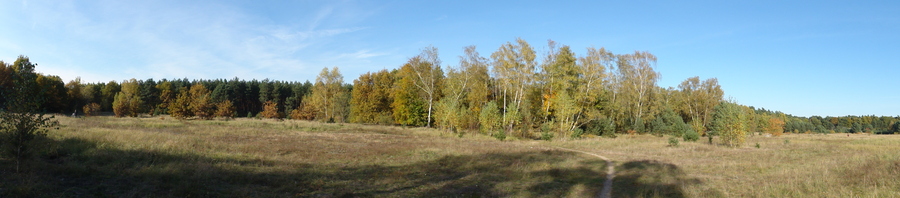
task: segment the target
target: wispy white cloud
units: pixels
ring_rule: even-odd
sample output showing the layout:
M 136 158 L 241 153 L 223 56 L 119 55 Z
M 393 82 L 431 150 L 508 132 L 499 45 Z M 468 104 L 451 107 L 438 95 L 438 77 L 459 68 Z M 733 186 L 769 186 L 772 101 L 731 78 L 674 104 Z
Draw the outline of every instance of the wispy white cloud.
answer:
M 372 52 L 369 50 L 361 50 L 353 53 L 349 53 L 341 54 L 336 57 L 339 59 L 349 58 L 356 59 L 362 59 L 374 57 L 379 56 L 387 55 L 387 53 L 380 53 Z
M 316 15 L 312 22 L 310 23 L 309 30 L 313 30 L 317 28 L 321 22 L 329 16 L 333 11 L 333 7 L 329 6 L 325 6 L 325 7 L 319 10 Z
M 59 61 L 48 59 L 50 67 L 72 67 L 67 69 L 50 69 L 67 73 L 61 75 L 65 80 L 84 75 L 86 82 L 125 78 L 228 78 L 236 76 L 243 78 L 274 78 L 288 80 L 298 80 L 314 78 L 314 72 L 307 72 L 319 68 L 323 58 L 322 54 L 352 54 L 343 58 L 352 59 L 370 58 L 378 55 L 367 50 L 351 49 L 331 49 L 324 47 L 347 34 L 367 29 L 350 24 L 333 23 L 332 17 L 347 17 L 346 10 L 330 5 L 322 5 L 312 18 L 292 24 L 274 23 L 238 6 L 214 4 L 195 4 L 169 5 L 150 2 L 121 2 L 115 1 L 92 4 L 81 2 L 46 3 L 41 5 L 30 5 L 23 0 L 23 12 L 31 13 L 29 19 L 37 30 L 47 33 L 30 38 L 45 37 L 45 46 L 59 50 L 44 50 L 45 56 L 62 57 Z M 2 48 L 12 48 L 16 42 L 0 38 L 0 43 L 12 43 Z M 81 57 L 73 57 L 66 54 L 75 50 Z M 98 72 L 103 75 L 93 76 L 81 71 Z M 356 52 L 343 52 L 339 50 L 352 50 Z

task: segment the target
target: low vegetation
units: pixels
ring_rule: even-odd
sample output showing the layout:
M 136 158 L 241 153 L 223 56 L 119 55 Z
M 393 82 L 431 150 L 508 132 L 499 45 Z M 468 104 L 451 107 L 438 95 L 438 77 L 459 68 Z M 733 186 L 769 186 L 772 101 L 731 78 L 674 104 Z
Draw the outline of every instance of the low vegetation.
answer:
M 62 128 L 50 131 L 40 145 L 48 145 L 37 159 L 29 161 L 21 173 L 13 173 L 8 159 L 0 159 L 0 168 L 5 178 L 0 183 L 0 197 L 82 197 L 86 196 L 145 197 L 354 197 L 432 197 L 441 195 L 534 197 L 539 196 L 565 196 L 588 197 L 598 193 L 605 177 L 605 161 L 576 153 L 549 149 L 542 145 L 523 142 L 500 142 L 484 136 L 443 136 L 437 130 L 348 124 L 332 124 L 304 121 L 256 119 L 179 121 L 171 118 L 114 118 L 106 115 L 81 118 L 59 118 Z
M 621 135 L 616 138 L 600 138 L 587 135 L 584 139 L 555 141 L 518 140 L 499 141 L 487 135 L 469 134 L 463 136 L 433 129 L 266 119 L 206 120 L 181 121 L 167 117 L 145 118 L 114 118 L 107 115 L 79 118 L 59 117 L 60 129 L 48 131 L 46 138 L 39 140 L 40 155 L 25 163 L 21 172 L 15 174 L 12 159 L 0 158 L 0 197 L 85 197 L 98 196 L 131 197 L 404 197 L 469 196 L 508 197 L 592 197 L 598 194 L 606 177 L 606 161 L 592 156 L 555 148 L 561 147 L 603 155 L 613 160 L 616 170 L 612 193 L 614 197 L 900 197 L 900 136 L 857 134 L 786 134 L 778 137 L 748 136 L 746 146 L 724 147 L 717 137 L 713 143 L 685 141 L 670 147 L 666 137 L 647 135 Z
M 900 136 L 891 135 L 852 134 L 786 134 L 779 137 L 770 137 L 759 135 L 746 137 L 747 145 L 735 148 L 718 146 L 727 142 L 715 140 L 713 146 L 705 142 L 682 142 L 677 146 L 670 146 L 664 138 L 640 135 L 597 139 L 552 142 L 548 144 L 600 154 L 617 161 L 617 173 L 614 183 L 613 197 L 896 197 L 900 196 L 900 153 L 896 152 L 900 147 Z

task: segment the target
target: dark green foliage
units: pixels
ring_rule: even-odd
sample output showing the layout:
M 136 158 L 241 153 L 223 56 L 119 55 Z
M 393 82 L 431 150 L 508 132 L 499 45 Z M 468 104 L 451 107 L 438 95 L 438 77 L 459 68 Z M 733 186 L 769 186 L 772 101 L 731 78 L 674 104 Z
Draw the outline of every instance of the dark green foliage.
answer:
M 554 135 L 553 133 L 549 132 L 541 132 L 541 140 L 549 141 L 553 139 Z
M 506 132 L 502 130 L 498 130 L 493 132 L 492 137 L 493 137 L 501 141 L 505 140 L 506 138 Z M 551 133 L 548 140 L 551 139 L 552 139 L 552 135 Z
M 859 133 L 863 132 L 863 126 L 856 122 L 854 122 L 851 127 L 849 132 L 852 133 Z
M 739 105 L 733 102 L 724 102 L 716 106 L 715 111 L 712 116 L 712 120 L 710 130 L 716 132 L 714 135 L 720 136 L 722 143 L 728 146 L 734 147 L 742 145 L 745 141 L 747 134 L 745 123 L 746 118 Z
M 553 122 L 546 122 L 542 124 L 541 123 L 540 130 L 543 133 L 549 133 L 552 129 Z
M 18 172 L 21 161 L 25 160 L 34 154 L 35 146 L 35 139 L 45 136 L 46 128 L 58 126 L 57 122 L 53 120 L 53 116 L 45 116 L 41 107 L 47 99 L 43 94 L 47 88 L 42 86 L 35 80 L 39 75 L 34 72 L 35 65 L 30 62 L 27 57 L 21 56 L 13 64 L 14 71 L 11 76 L 13 87 L 10 89 L 4 89 L 2 95 L 6 96 L 6 106 L 0 109 L 0 156 L 14 158 L 16 162 L 16 171 Z
M 157 111 L 156 109 L 159 105 L 160 101 L 160 90 L 156 88 L 157 83 L 151 78 L 144 81 L 138 81 L 140 85 L 140 89 L 139 98 L 143 103 L 138 111 L 141 113 L 150 113 L 151 115 L 155 115 Z
M 591 134 L 599 136 L 615 138 L 615 123 L 611 119 L 605 118 L 600 118 L 602 119 L 592 120 L 584 124 L 583 128 L 586 134 Z
M 650 124 L 650 130 L 651 134 L 662 137 L 664 133 L 671 133 L 672 130 L 666 124 L 661 117 L 657 117 L 657 118 L 653 120 Z
M 481 126 L 481 131 L 485 132 L 485 133 L 494 131 L 500 128 L 500 119 L 501 115 L 497 103 L 494 101 L 490 101 L 483 107 L 480 113 L 479 118 L 479 122 Z
M 112 103 L 113 103 L 115 99 L 115 95 L 120 92 L 121 88 L 119 84 L 115 81 L 109 81 L 109 82 L 105 84 L 101 90 L 101 107 L 102 111 L 112 111 Z
M 681 117 L 674 110 L 667 108 L 662 112 L 651 122 L 650 126 L 650 130 L 652 134 L 659 136 L 667 135 L 680 136 L 684 135 L 688 131 L 692 131 L 691 127 L 683 121 Z
M 576 139 L 581 138 L 584 133 L 584 130 L 580 128 L 575 128 L 577 129 L 574 129 L 571 135 L 571 138 Z
M 673 147 L 677 147 L 679 144 L 679 140 L 678 138 L 673 136 L 668 139 L 668 142 L 669 146 Z
M 645 127 L 644 120 L 639 117 L 637 118 L 636 118 L 632 125 L 632 127 L 631 129 L 638 133 L 642 133 L 646 132 Z
M 688 129 L 682 136 L 684 141 L 696 142 L 700 137 L 699 133 L 696 132 L 692 130 L 688 127 Z

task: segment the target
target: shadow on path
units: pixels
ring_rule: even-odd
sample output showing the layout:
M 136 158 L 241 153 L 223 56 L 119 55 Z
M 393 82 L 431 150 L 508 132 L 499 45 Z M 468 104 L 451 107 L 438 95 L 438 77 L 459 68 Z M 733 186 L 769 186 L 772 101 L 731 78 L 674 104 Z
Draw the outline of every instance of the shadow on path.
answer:
M 683 188 L 690 185 L 697 185 L 701 184 L 701 180 L 688 178 L 684 172 L 675 165 L 657 161 L 649 160 L 643 160 L 639 161 L 633 161 L 621 163 L 617 166 L 616 176 L 613 183 L 612 197 L 666 197 L 677 198 L 686 197 Z

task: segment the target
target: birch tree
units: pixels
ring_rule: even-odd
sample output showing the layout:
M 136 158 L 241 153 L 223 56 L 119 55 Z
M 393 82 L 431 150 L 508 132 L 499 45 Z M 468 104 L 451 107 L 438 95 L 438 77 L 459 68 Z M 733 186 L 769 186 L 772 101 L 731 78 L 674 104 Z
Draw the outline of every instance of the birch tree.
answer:
M 432 117 L 434 105 L 440 95 L 440 84 L 443 77 L 443 72 L 441 69 L 441 61 L 438 55 L 438 51 L 436 47 L 431 46 L 422 50 L 421 54 L 415 59 L 410 59 L 411 68 L 415 75 L 416 79 L 414 85 L 423 92 L 427 105 L 427 109 L 426 126 L 431 127 Z
M 569 47 L 565 45 L 557 49 L 555 41 L 548 41 L 549 51 L 547 57 L 541 67 L 541 71 L 540 75 L 543 99 L 542 106 L 544 121 L 554 121 L 557 126 L 555 128 L 561 132 L 567 132 L 573 130 L 577 124 L 583 109 L 576 101 L 573 97 L 581 82 L 582 70 L 576 63 L 576 57 Z
M 475 46 L 469 46 L 465 48 L 465 55 L 460 57 L 459 67 L 448 67 L 446 78 L 442 83 L 441 93 L 445 95 L 438 101 L 436 109 L 435 122 L 443 124 L 445 129 L 448 126 L 454 129 L 469 128 L 473 128 L 478 125 L 478 117 L 473 115 L 478 115 L 482 107 L 488 102 L 490 94 L 489 82 L 490 78 L 487 70 L 488 60 L 480 56 L 476 50 Z
M 721 102 L 724 93 L 716 78 L 711 78 L 701 82 L 697 76 L 686 79 L 678 86 L 679 90 L 678 95 L 680 108 L 679 109 L 687 122 L 691 124 L 695 131 L 704 133 L 710 121 L 710 117 L 714 109 Z
M 654 55 L 647 52 L 636 51 L 635 53 L 618 55 L 617 65 L 618 73 L 617 79 L 616 102 L 622 110 L 623 116 L 629 120 L 631 127 L 641 133 L 643 128 L 643 120 L 648 120 L 652 117 L 654 109 L 654 102 L 652 96 L 657 88 L 656 84 L 660 75 L 654 69 L 657 59 Z
M 311 93 L 302 101 L 309 103 L 314 110 L 316 115 L 315 117 L 317 120 L 321 120 L 329 122 L 344 122 L 349 111 L 348 105 L 349 101 L 349 93 L 343 86 L 343 78 L 337 67 L 333 67 L 330 71 L 327 67 L 322 69 L 322 70 L 316 79 L 316 83 L 313 85 Z
M 498 106 L 502 105 L 504 117 L 501 122 L 510 130 L 521 118 L 518 112 L 523 112 L 525 103 L 526 93 L 529 87 L 534 83 L 536 62 L 535 61 L 535 51 L 525 40 L 518 38 L 515 44 L 508 42 L 504 44 L 495 52 L 491 56 L 494 65 L 493 72 L 497 80 L 498 98 L 502 104 L 498 104 Z M 515 115 L 505 116 L 513 112 Z

